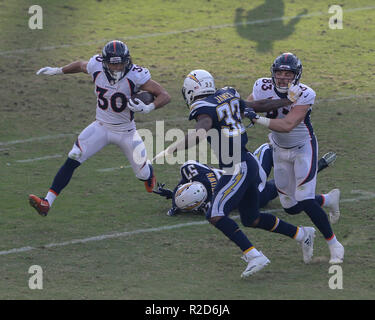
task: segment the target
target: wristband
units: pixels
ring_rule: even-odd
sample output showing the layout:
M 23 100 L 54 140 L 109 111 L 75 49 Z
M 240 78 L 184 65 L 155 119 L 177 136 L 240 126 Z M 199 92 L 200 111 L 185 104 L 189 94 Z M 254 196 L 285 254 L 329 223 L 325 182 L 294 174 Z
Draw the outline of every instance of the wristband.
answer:
M 266 127 L 269 127 L 270 125 L 270 121 L 271 119 L 264 117 L 259 117 L 256 121 L 256 123 L 262 125 Z

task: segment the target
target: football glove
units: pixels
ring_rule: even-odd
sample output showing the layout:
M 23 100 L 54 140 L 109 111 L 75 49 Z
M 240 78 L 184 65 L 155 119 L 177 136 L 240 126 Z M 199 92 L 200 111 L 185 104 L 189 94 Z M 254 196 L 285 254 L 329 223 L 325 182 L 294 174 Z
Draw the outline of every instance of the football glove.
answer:
M 246 127 L 250 127 L 254 125 L 256 123 L 252 120 L 257 119 L 259 119 L 260 116 L 254 112 L 255 111 L 251 108 L 246 108 L 244 111 L 244 116 L 248 118 L 249 120 L 250 118 L 251 123 Z
M 169 216 L 173 216 L 180 212 L 180 210 L 176 207 L 172 207 L 172 208 L 168 210 L 167 215 Z
M 129 100 L 127 105 L 130 110 L 134 112 L 147 113 L 148 113 L 155 109 L 155 107 L 154 103 L 146 104 L 140 100 L 136 98 L 134 100 L 132 99 Z
M 157 189 L 152 192 L 155 193 L 161 196 L 166 198 L 167 199 L 172 199 L 173 195 L 173 191 L 172 191 L 168 189 L 164 188 L 165 184 L 157 183 Z
M 36 74 L 37 75 L 43 74 L 46 75 L 54 75 L 63 74 L 62 68 L 45 67 L 40 69 L 39 69 Z
M 288 87 L 289 87 L 287 96 L 288 100 L 289 100 L 294 103 L 294 101 L 295 103 L 302 94 L 302 90 L 298 84 L 289 84 Z

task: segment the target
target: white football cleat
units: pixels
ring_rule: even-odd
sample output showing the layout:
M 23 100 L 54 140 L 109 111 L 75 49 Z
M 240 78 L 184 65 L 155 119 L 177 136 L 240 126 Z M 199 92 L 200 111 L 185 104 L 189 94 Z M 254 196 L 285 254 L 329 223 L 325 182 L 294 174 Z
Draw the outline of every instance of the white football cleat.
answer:
M 263 253 L 259 251 L 260 255 L 252 258 L 249 258 L 244 255 L 242 257 L 243 260 L 248 263 L 248 264 L 245 270 L 241 275 L 241 278 L 245 278 L 259 271 L 264 268 L 264 267 L 270 263 L 270 261 Z
M 331 223 L 333 224 L 337 223 L 340 217 L 339 201 L 340 199 L 340 190 L 338 189 L 333 189 L 327 194 L 330 196 L 331 200 L 330 202 L 331 202 L 329 206 L 327 206 L 329 209 L 329 218 Z
M 331 246 L 329 246 L 331 257 L 329 261 L 330 264 L 338 264 L 343 263 L 344 255 L 344 249 L 343 245 L 339 242 L 337 240 L 337 243 Z
M 315 234 L 315 228 L 311 227 L 299 227 L 302 228 L 304 232 L 304 236 L 302 240 L 300 242 L 302 248 L 303 258 L 303 262 L 307 264 L 311 262 L 313 254 L 313 250 Z

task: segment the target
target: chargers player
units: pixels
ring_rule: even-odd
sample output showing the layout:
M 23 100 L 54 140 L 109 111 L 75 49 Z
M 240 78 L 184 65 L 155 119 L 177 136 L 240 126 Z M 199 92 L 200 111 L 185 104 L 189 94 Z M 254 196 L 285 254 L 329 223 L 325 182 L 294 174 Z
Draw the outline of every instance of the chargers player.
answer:
M 166 188 L 164 188 L 164 184 L 158 183 L 158 187 L 153 192 L 167 199 L 172 199 L 172 208 L 168 210 L 167 215 L 173 216 L 180 212 L 191 211 L 197 213 L 205 213 L 210 208 L 214 190 L 220 178 L 225 172 L 222 170 L 211 167 L 194 160 L 189 160 L 180 167 L 181 178 L 173 191 Z M 260 174 L 268 178 L 271 172 L 273 165 L 272 148 L 269 143 L 265 143 L 255 150 L 254 154 L 257 158 L 261 166 L 259 168 Z M 274 179 L 266 181 L 264 189 L 260 191 L 259 200 L 259 207 L 263 208 L 272 200 L 276 198 L 278 194 Z M 331 212 L 339 212 L 339 193 L 336 188 L 326 194 L 317 195 L 316 198 L 322 201 L 322 205 L 329 207 Z M 329 152 L 322 157 L 318 162 L 318 173 L 333 163 L 337 155 L 333 152 Z M 202 184 L 204 189 L 204 197 L 193 188 L 182 188 L 192 182 L 198 182 Z M 334 223 L 338 221 L 338 215 L 330 215 L 331 222 Z M 184 198 L 185 202 L 181 205 L 176 199 L 176 193 L 178 198 Z
M 88 61 L 75 61 L 61 68 L 44 67 L 38 71 L 36 75 L 56 75 L 77 73 L 82 72 L 90 75 L 95 87 L 94 91 L 97 97 L 96 114 L 96 120 L 87 127 L 80 133 L 71 150 L 66 161 L 57 173 L 45 198 L 41 198 L 33 194 L 29 194 L 29 203 L 41 216 L 46 216 L 56 198 L 69 182 L 75 170 L 85 161 L 109 144 L 116 144 L 128 159 L 137 178 L 144 181 L 146 191 L 151 192 L 156 182 L 152 167 L 147 158 L 146 151 L 143 141 L 137 132 L 134 120 L 134 112 L 147 113 L 155 109 L 162 107 L 170 101 L 170 97 L 166 90 L 158 83 L 152 79 L 148 69 L 132 63 L 131 57 L 128 48 L 124 42 L 114 40 L 107 43 L 102 50 L 102 55 L 95 55 Z M 154 102 L 147 105 L 137 99 L 131 100 L 132 95 L 140 90 L 152 93 L 155 97 Z
M 274 166 L 274 177 L 281 204 L 287 213 L 296 214 L 304 210 L 323 235 L 327 242 L 330 252 L 330 264 L 342 263 L 344 256 L 344 248 L 334 234 L 326 213 L 321 207 L 321 202 L 315 196 L 317 165 L 318 143 L 311 123 L 310 116 L 316 95 L 313 89 L 299 82 L 302 74 L 302 65 L 299 59 L 292 53 L 283 53 L 275 59 L 271 67 L 271 78 L 260 78 L 254 83 L 252 94 L 248 97 L 248 101 L 262 99 L 284 99 L 287 95 L 288 87 L 292 85 L 299 85 L 302 93 L 293 104 L 267 113 L 266 117 L 261 117 L 252 111 L 246 112 L 246 116 L 256 123 L 263 125 L 271 130 L 269 137 L 272 145 Z
M 237 208 L 239 209 L 242 225 L 249 227 L 260 228 L 268 231 L 282 234 L 295 239 L 302 245 L 304 261 L 309 261 L 313 253 L 313 244 L 315 229 L 307 227 L 297 227 L 285 222 L 271 214 L 259 212 L 259 196 L 258 187 L 262 182 L 259 175 L 258 162 L 250 152 L 246 149 L 247 137 L 246 131 L 241 121 L 240 108 L 241 101 L 238 92 L 233 88 L 215 89 L 214 79 L 210 73 L 204 70 L 193 70 L 185 79 L 182 90 L 183 96 L 190 109 L 189 120 L 196 119 L 196 132 L 185 136 L 184 140 L 179 141 L 166 149 L 163 154 L 171 154 L 180 149 L 189 148 L 191 144 L 195 144 L 200 135 L 207 138 L 219 161 L 220 169 L 225 169 L 226 174 L 221 177 L 215 189 L 211 206 L 207 212 L 206 217 L 210 223 L 218 229 L 242 250 L 244 259 L 248 264 L 241 276 L 247 277 L 265 267 L 270 261 L 264 254 L 256 249 L 234 220 L 229 217 L 230 212 Z M 246 103 L 250 107 L 263 103 L 267 106 L 276 107 L 276 101 L 265 99 L 260 102 Z M 299 88 L 294 87 L 289 90 L 293 92 L 293 96 L 299 95 Z M 227 152 L 233 156 L 232 161 L 228 161 Z M 217 133 L 218 141 L 212 138 Z M 225 142 L 229 150 L 223 149 Z M 282 101 L 279 106 L 285 105 L 286 101 Z

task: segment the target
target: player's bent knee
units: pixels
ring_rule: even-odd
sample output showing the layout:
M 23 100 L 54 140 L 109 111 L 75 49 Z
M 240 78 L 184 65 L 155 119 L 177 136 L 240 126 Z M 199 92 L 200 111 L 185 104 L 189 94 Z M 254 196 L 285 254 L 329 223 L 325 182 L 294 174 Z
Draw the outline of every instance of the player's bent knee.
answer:
M 81 162 L 80 160 L 81 160 L 82 155 L 82 151 L 78 146 L 74 145 L 70 152 L 69 151 L 68 158 L 69 158 L 73 160 L 75 160 Z
M 295 215 L 301 213 L 303 210 L 303 206 L 299 201 L 297 204 L 289 208 L 284 208 L 284 211 L 289 214 L 291 215 Z
M 222 216 L 214 216 L 216 217 L 212 217 L 208 218 L 208 220 L 212 225 L 216 225 L 217 222 L 222 218 L 224 217 Z
M 146 163 L 138 170 L 134 170 L 137 178 L 143 181 L 149 180 L 152 174 L 152 167 L 148 162 L 144 162 Z

